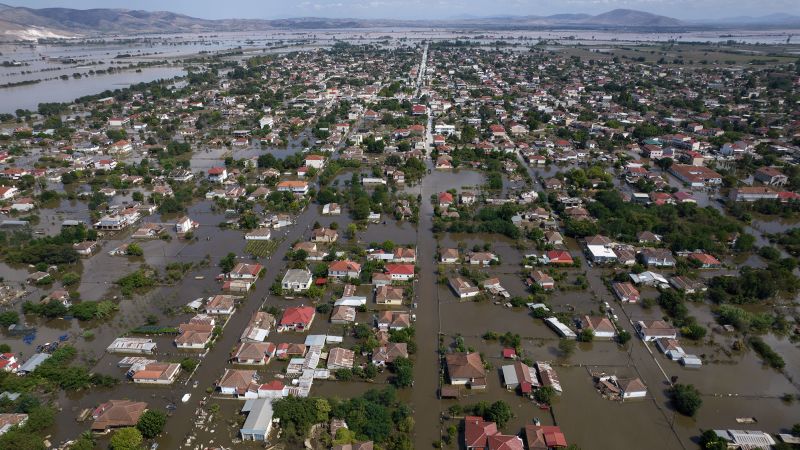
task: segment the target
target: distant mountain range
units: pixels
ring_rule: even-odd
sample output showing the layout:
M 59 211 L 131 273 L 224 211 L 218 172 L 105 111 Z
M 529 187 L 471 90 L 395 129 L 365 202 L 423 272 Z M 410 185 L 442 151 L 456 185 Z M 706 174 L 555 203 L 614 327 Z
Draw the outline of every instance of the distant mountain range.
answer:
M 760 17 L 736 17 L 722 20 L 699 22 L 688 22 L 668 17 L 630 9 L 616 9 L 599 15 L 577 14 L 560 14 L 548 16 L 506 16 L 484 17 L 461 16 L 447 20 L 336 19 L 308 17 L 270 20 L 254 19 L 234 19 L 212 20 L 196 18 L 171 12 L 118 9 L 97 9 L 81 10 L 66 8 L 48 8 L 38 9 L 11 6 L 0 4 L 0 39 L 34 39 L 44 37 L 66 37 L 111 34 L 202 32 L 218 32 L 232 30 L 309 29 L 375 28 L 384 27 L 435 27 L 457 29 L 525 29 L 548 28 L 603 29 L 632 29 L 643 30 L 666 29 L 682 29 L 704 27 L 747 26 L 800 27 L 800 17 L 783 14 L 776 14 Z

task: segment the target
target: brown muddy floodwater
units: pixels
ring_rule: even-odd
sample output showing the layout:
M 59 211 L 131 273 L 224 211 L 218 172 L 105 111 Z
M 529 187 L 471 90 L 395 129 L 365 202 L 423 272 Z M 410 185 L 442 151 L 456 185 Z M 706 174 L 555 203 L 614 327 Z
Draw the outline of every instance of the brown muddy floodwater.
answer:
M 711 331 L 701 343 L 683 342 L 685 348 L 708 361 L 701 369 L 685 369 L 635 338 L 623 347 L 607 340 L 580 345 L 570 358 L 559 353 L 557 336 L 525 308 L 509 308 L 491 301 L 459 301 L 445 285 L 437 285 L 436 246 L 470 248 L 487 244 L 500 258 L 501 264 L 480 270 L 490 277 L 497 277 L 512 296 L 527 296 L 521 262 L 530 248 L 520 249 L 516 242 L 498 235 L 433 233 L 431 195 L 450 189 L 477 190 L 485 179 L 478 171 L 434 172 L 403 192 L 421 195 L 420 224 L 398 222 L 389 217 L 358 232 L 354 240 L 361 246 L 388 240 L 417 246 L 419 271 L 415 286 L 417 348 L 414 387 L 400 392 L 400 397 L 412 405 L 416 426 L 414 434 L 415 448 L 429 448 L 455 420 L 442 419 L 451 405 L 504 399 L 516 415 L 503 431 L 516 434 L 535 419 L 561 426 L 569 441 L 585 449 L 691 449 L 702 428 L 746 428 L 777 432 L 800 421 L 800 408 L 779 399 L 786 393 L 799 393 L 796 380 L 800 379 L 800 349 L 786 338 L 763 337 L 788 363 L 783 373 L 765 367 L 753 351 L 731 352 L 734 336 L 711 332 L 715 321 L 708 304 L 689 304 L 690 313 Z M 83 277 L 79 290 L 82 299 L 97 300 L 119 295 L 111 282 L 147 263 L 160 270 L 173 261 L 198 263 L 181 281 L 132 298 L 119 298 L 119 311 L 109 321 L 80 323 L 76 320 L 25 318 L 38 331 L 34 343 L 24 345 L 19 337 L 0 335 L 0 341 L 26 356 L 34 352 L 35 345 L 56 340 L 65 333 L 79 350 L 79 359 L 97 372 L 124 379 L 124 369 L 116 367 L 120 357 L 104 353 L 109 342 L 155 315 L 160 326 L 175 326 L 190 317 L 181 308 L 192 299 L 218 294 L 220 287 L 213 277 L 219 272 L 217 262 L 230 251 L 243 256 L 245 243 L 240 230 L 222 230 L 217 225 L 227 219 L 206 200 L 191 205 L 187 215 L 201 224 L 192 243 L 176 239 L 144 241 L 144 258 L 112 257 L 107 252 L 130 240 L 130 231 L 109 237 L 98 254 L 82 262 Z M 273 234 L 280 242 L 272 257 L 259 259 L 267 271 L 227 323 L 222 337 L 202 359 L 200 367 L 190 380 L 186 374 L 170 388 L 141 386 L 124 381 L 118 387 L 58 395 L 57 402 L 61 411 L 51 433 L 53 443 L 73 438 L 90 426 L 76 421 L 79 412 L 112 398 L 128 398 L 147 401 L 151 408 L 167 411 L 167 405 L 177 405 L 168 423 L 168 431 L 157 440 L 163 449 L 180 448 L 190 437 L 191 446 L 214 444 L 256 449 L 259 445 L 238 443 L 241 401 L 214 398 L 206 393 L 227 368 L 234 367 L 226 361 L 252 313 L 264 304 L 282 309 L 303 302 L 270 296 L 269 284 L 286 269 L 285 255 L 293 241 L 307 238 L 313 222 L 327 226 L 336 221 L 343 230 L 352 220 L 347 216 L 322 216 L 316 204 L 298 215 L 294 226 Z M 555 400 L 552 413 L 538 409 L 532 402 L 503 388 L 500 367 L 507 363 L 500 357 L 501 343 L 480 338 L 487 331 L 519 333 L 526 358 L 553 362 L 565 392 Z M 564 274 L 560 289 L 547 296 L 552 310 L 572 315 L 599 314 L 601 302 L 608 301 L 619 315 L 621 327 L 633 333 L 632 321 L 664 317 L 658 306 L 620 305 L 614 301 L 601 279 L 614 271 L 582 264 L 579 268 L 556 269 Z M 448 347 L 459 334 L 468 346 L 481 353 L 490 367 L 486 391 L 464 390 L 460 400 L 438 400 L 442 368 L 438 357 L 439 337 Z M 649 390 L 647 399 L 621 403 L 604 400 L 593 388 L 590 370 L 641 378 Z M 668 379 L 675 376 L 679 382 L 695 384 L 704 395 L 704 404 L 696 418 L 690 419 L 674 413 L 667 397 Z M 388 373 L 383 373 L 372 382 L 316 381 L 311 395 L 347 398 L 387 385 Z M 63 201 L 56 207 L 42 211 L 43 229 L 57 227 L 64 218 L 81 217 L 83 203 Z M 310 334 L 345 335 L 344 347 L 356 343 L 341 326 L 331 325 L 321 314 L 314 322 Z M 177 361 L 193 353 L 176 350 L 170 336 L 159 336 L 157 359 Z M 287 363 L 275 361 L 257 370 L 262 381 L 280 378 Z M 0 264 L 0 273 L 13 284 L 23 283 L 29 270 Z M 302 342 L 307 334 L 284 333 L 269 339 L 280 342 Z M 224 154 L 210 153 L 192 164 L 218 164 Z M 31 287 L 26 298 L 37 300 L 48 291 Z M 736 424 L 736 417 L 757 417 L 757 425 Z M 567 247 L 575 257 L 581 255 L 578 243 L 568 239 Z M 642 288 L 643 297 L 656 299 L 658 292 L 652 288 Z M 586 277 L 588 290 L 573 286 L 580 275 Z M 358 314 L 357 323 L 370 323 L 372 312 Z M 145 222 L 168 222 L 175 218 L 154 215 Z M 340 187 L 351 178 L 350 171 L 335 178 Z M 550 177 L 557 168 L 530 170 Z M 178 399 L 189 391 L 192 399 L 184 404 Z M 367 362 L 367 355 L 359 355 L 356 363 Z M 219 405 L 219 411 L 211 415 L 212 405 Z M 84 338 L 84 329 L 93 333 Z

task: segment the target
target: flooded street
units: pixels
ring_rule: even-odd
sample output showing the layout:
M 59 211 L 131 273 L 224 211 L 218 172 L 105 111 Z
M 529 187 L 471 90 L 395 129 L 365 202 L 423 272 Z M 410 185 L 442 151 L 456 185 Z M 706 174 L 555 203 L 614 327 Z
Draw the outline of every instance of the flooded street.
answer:
M 585 450 L 695 449 L 702 431 L 717 428 L 784 432 L 800 419 L 800 357 L 796 262 L 774 238 L 800 226 L 791 202 L 781 214 L 734 218 L 728 199 L 731 184 L 689 185 L 636 150 L 641 134 L 691 133 L 679 119 L 650 114 L 654 98 L 617 106 L 622 86 L 605 86 L 613 69 L 644 78 L 637 88 L 675 82 L 677 61 L 659 76 L 645 57 L 603 55 L 586 64 L 576 52 L 606 53 L 600 44 L 635 53 L 652 41 L 722 41 L 716 33 L 693 31 L 685 34 L 563 30 L 449 31 L 401 28 L 165 34 L 82 42 L 2 43 L 0 112 L 49 110 L 45 102 L 61 102 L 160 79 L 165 83 L 31 117 L 7 119 L 0 144 L 3 238 L 2 284 L 19 295 L 0 306 L 20 323 L 3 327 L 0 338 L 21 361 L 54 342 L 76 348 L 75 363 L 97 376 L 79 389 L 30 387 L 57 410 L 54 424 L 42 430 L 54 448 L 91 428 L 85 413 L 112 399 L 138 400 L 169 416 L 166 430 L 144 441 L 161 449 L 252 448 L 331 448 L 330 421 L 353 399 L 368 401 L 367 391 L 395 387 L 398 401 L 386 401 L 377 447 L 391 449 L 464 448 L 464 415 L 490 416 L 495 401 L 511 410 L 497 430 L 513 438 L 531 424 L 558 426 L 569 443 Z M 257 442 L 243 441 L 245 398 L 323 400 L 308 428 L 282 419 Z M 153 359 L 186 366 L 170 385 L 138 384 L 109 344 L 121 337 L 145 337 L 157 344 Z M 695 386 L 703 405 L 693 417 L 680 412 L 671 390 L 677 384 Z M 257 311 L 288 320 L 258 338 L 241 337 Z M 662 321 L 660 345 L 680 345 L 681 355 L 672 360 L 642 330 L 650 321 Z M 777 286 L 771 290 L 734 284 L 748 276 L 746 265 Z M 775 44 L 786 36 L 775 30 L 738 36 L 745 41 Z M 218 385 L 230 369 L 255 371 L 235 387 Z M 102 301 L 115 311 L 81 316 L 76 304 Z M 236 297 L 226 311 L 214 310 L 207 301 L 224 291 Z M 267 342 L 250 360 L 236 354 L 248 340 Z M 204 331 L 181 349 L 175 339 L 196 325 Z M 638 380 L 644 387 L 628 398 L 616 380 Z M 703 68 L 721 79 L 736 71 L 714 61 Z M 354 428 L 374 418 L 375 408 L 348 416 Z M 703 362 L 693 369 L 676 360 L 692 354 Z M 734 240 L 751 234 L 755 245 L 740 249 Z M 758 338 L 784 360 L 781 365 L 758 345 Z M 704 107 L 703 127 L 720 112 Z M 470 376 L 455 376 L 459 357 Z M 96 436 L 101 449 L 108 445 L 111 433 Z M 67 127 L 61 115 L 83 114 Z M 683 51 L 652 46 L 652 54 Z M 590 90 L 576 74 L 593 76 Z M 627 170 L 651 178 L 626 179 Z M 724 98 L 722 81 L 712 97 Z M 121 70 L 88 74 L 113 65 Z

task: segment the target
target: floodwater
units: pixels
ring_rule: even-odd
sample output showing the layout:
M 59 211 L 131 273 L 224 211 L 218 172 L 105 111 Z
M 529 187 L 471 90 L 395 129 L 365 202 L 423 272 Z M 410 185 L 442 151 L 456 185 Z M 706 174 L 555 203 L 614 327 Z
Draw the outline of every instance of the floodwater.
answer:
M 82 96 L 93 95 L 106 90 L 122 89 L 134 84 L 162 79 L 171 79 L 185 74 L 184 69 L 176 67 L 153 67 L 151 68 L 142 68 L 141 71 L 127 70 L 112 74 L 88 76 L 79 79 L 71 78 L 66 80 L 58 79 L 53 79 L 34 84 L 0 89 L 0 97 L 4 100 L 0 104 L 0 112 L 7 113 L 13 113 L 18 109 L 26 109 L 35 111 L 40 103 L 49 102 L 71 102 Z

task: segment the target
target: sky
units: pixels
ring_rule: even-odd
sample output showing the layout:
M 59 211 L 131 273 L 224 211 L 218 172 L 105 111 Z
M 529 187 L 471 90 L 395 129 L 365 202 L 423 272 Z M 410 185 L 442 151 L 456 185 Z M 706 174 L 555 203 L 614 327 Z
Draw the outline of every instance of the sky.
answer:
M 118 8 L 152 10 L 165 10 L 207 19 L 230 18 L 254 18 L 267 19 L 301 17 L 330 17 L 408 19 L 441 19 L 517 15 L 546 15 L 564 13 L 581 13 L 596 14 L 619 8 L 636 9 L 686 20 L 700 20 L 724 18 L 739 16 L 759 16 L 777 13 L 800 15 L 800 0 L 221 0 L 0 0 L 0 3 L 35 8 L 50 7 L 85 8 Z

